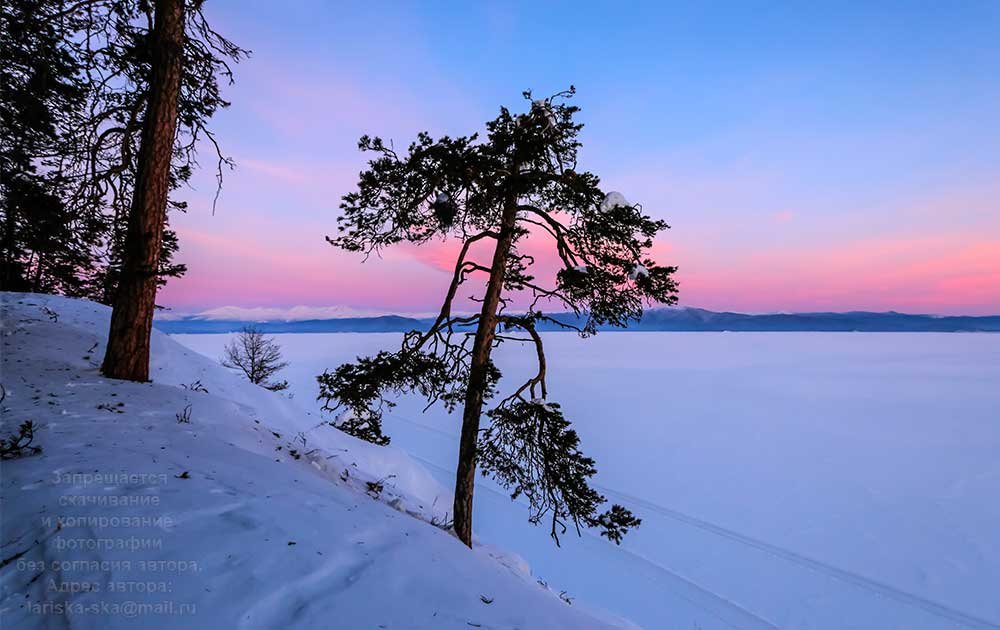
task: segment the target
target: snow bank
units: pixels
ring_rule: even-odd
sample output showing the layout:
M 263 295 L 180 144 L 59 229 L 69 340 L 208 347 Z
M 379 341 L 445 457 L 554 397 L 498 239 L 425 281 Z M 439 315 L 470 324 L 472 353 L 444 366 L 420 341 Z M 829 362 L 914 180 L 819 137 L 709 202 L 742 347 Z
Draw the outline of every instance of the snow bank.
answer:
M 3 532 L 0 541 L 0 614 L 10 627 L 290 628 L 334 625 L 347 628 L 592 628 L 625 626 L 589 616 L 537 583 L 521 558 L 485 546 L 469 552 L 451 534 L 426 523 L 446 521 L 452 497 L 427 471 L 399 449 L 375 447 L 339 432 L 284 397 L 253 385 L 154 330 L 150 384 L 105 380 L 98 372 L 111 310 L 89 302 L 49 296 L 6 293 L 2 295 L 4 389 L 2 435 L 29 419 L 39 426 L 35 442 L 45 450 L 39 455 L 2 463 Z

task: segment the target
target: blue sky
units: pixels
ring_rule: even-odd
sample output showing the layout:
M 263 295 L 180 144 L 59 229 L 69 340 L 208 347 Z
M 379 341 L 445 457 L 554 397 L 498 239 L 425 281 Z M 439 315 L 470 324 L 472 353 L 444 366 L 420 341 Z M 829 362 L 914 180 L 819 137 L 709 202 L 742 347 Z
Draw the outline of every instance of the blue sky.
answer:
M 163 300 L 179 309 L 239 306 L 345 305 L 405 312 L 431 310 L 441 294 L 444 273 L 423 256 L 404 251 L 361 266 L 359 258 L 333 250 L 321 237 L 333 231 L 339 197 L 349 191 L 364 160 L 354 147 L 358 136 L 370 132 L 405 144 L 420 130 L 458 135 L 479 131 L 501 104 L 519 108 L 522 89 L 545 95 L 575 84 L 585 128 L 582 165 L 673 226 L 657 250 L 665 261 L 680 266 L 682 304 L 747 311 L 887 309 L 948 313 L 1000 313 L 1000 2 L 729 3 L 245 2 L 209 0 L 208 10 L 219 29 L 254 52 L 227 93 L 234 105 L 215 121 L 221 141 L 240 166 L 229 176 L 218 212 L 211 217 L 209 173 L 190 194 L 192 210 L 175 218 L 190 276 L 167 287 Z

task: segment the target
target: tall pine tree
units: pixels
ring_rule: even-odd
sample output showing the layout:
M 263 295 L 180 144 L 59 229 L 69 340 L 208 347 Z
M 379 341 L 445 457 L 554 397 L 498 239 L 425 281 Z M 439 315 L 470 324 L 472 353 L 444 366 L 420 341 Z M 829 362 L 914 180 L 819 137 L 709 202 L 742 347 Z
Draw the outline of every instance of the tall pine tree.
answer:
M 341 429 L 377 443 L 389 442 L 381 429 L 382 410 L 393 406 L 391 395 L 414 391 L 452 411 L 462 406 L 462 424 L 455 490 L 454 525 L 458 538 L 471 547 L 473 494 L 477 465 L 511 491 L 512 497 L 526 496 L 533 524 L 547 519 L 555 542 L 569 525 L 595 527 L 615 543 L 640 521 L 619 504 L 600 512 L 605 500 L 587 481 L 596 471 L 594 461 L 579 452 L 579 440 L 558 404 L 549 399 L 546 384 L 547 361 L 537 325 L 544 322 L 574 329 L 584 337 L 595 333 L 599 324 L 622 326 L 641 317 L 644 304 L 676 302 L 675 267 L 657 265 L 647 254 L 657 233 L 669 227 L 618 195 L 602 191 L 597 176 L 577 169 L 580 125 L 573 119 L 579 108 L 568 104 L 573 88 L 550 98 L 532 101 L 528 92 L 529 110 L 518 115 L 503 107 L 498 117 L 486 124 L 486 135 L 436 139 L 423 132 L 402 156 L 379 138 L 361 138 L 360 149 L 376 154 L 362 174 L 356 191 L 344 196 L 337 237 L 327 239 L 335 246 L 367 255 L 404 241 L 420 245 L 436 239 L 456 240 L 461 246 L 440 312 L 429 330 L 406 333 L 400 350 L 363 358 L 317 377 L 327 409 L 345 408 L 339 419 Z M 488 427 L 480 428 L 484 406 L 498 396 L 501 374 L 491 357 L 495 347 L 513 338 L 533 345 L 537 359 L 537 372 L 487 409 Z M 546 239 L 559 266 L 553 278 L 536 278 L 536 258 L 523 251 L 530 238 Z M 472 298 L 480 306 L 477 314 L 459 315 L 454 304 L 460 287 L 475 278 L 483 278 L 482 290 Z M 569 322 L 546 314 L 549 308 L 572 311 L 579 319 Z M 488 258 L 473 257 L 492 243 Z M 526 305 L 518 311 L 511 306 L 519 299 Z
M 88 43 L 77 51 L 83 62 L 89 113 L 72 131 L 78 145 L 60 165 L 72 184 L 71 201 L 82 215 L 99 210 L 108 222 L 105 237 L 98 253 L 99 261 L 86 276 L 88 296 L 107 304 L 114 303 L 127 253 L 128 226 L 140 169 L 141 146 L 154 69 L 153 47 L 154 11 L 159 3 L 142 0 L 104 0 L 94 4 L 69 1 L 65 12 L 81 25 L 74 40 Z M 204 0 L 185 0 L 179 5 L 184 12 L 181 76 L 177 96 L 177 123 L 168 176 L 167 222 L 171 211 L 186 211 L 186 203 L 172 197 L 174 192 L 188 182 L 198 168 L 198 148 L 214 151 L 216 176 L 221 186 L 224 169 L 233 163 L 223 153 L 208 124 L 218 109 L 230 105 L 221 95 L 221 82 L 232 82 L 231 63 L 240 61 L 249 53 L 214 31 L 203 13 Z M 172 260 L 178 248 L 177 235 L 164 225 L 155 275 L 158 287 L 187 270 Z
M 152 72 L 151 42 L 155 3 L 145 0 L 16 0 L 0 4 L 2 59 L 0 78 L 3 96 L 0 108 L 0 281 L 4 288 L 84 296 L 110 305 L 115 299 L 125 259 L 129 217 L 139 169 L 140 146 Z M 176 135 L 171 154 L 168 181 L 168 211 L 185 211 L 185 204 L 172 194 L 187 182 L 198 167 L 198 147 L 214 150 L 218 181 L 231 161 L 223 155 L 207 123 L 219 108 L 229 106 L 221 96 L 220 83 L 233 80 L 230 65 L 248 53 L 214 31 L 203 14 L 203 0 L 184 0 L 185 20 Z M 173 258 L 178 249 L 178 237 L 165 224 L 155 274 L 157 286 L 186 272 Z
M 4 3 L 4 127 L 12 129 L 10 145 L 4 144 L 3 228 L 0 232 L 4 287 L 84 295 L 116 306 L 104 369 L 106 375 L 141 380 L 148 378 L 148 339 L 157 286 L 186 269 L 170 260 L 178 246 L 176 235 L 167 228 L 167 209 L 184 210 L 185 204 L 170 197 L 197 170 L 197 150 L 205 145 L 215 150 L 220 187 L 223 168 L 230 164 L 206 124 L 216 111 L 229 104 L 220 97 L 220 78 L 233 79 L 229 63 L 240 60 L 248 53 L 212 30 L 203 13 L 203 0 L 35 0 Z M 25 141 L 49 138 L 47 145 Z
M 124 247 L 122 271 L 114 302 L 107 347 L 101 370 L 105 376 L 147 382 L 149 369 L 149 342 L 156 296 L 157 280 L 168 202 L 170 169 L 176 132 L 185 34 L 185 0 L 156 0 L 150 47 L 151 76 L 149 81 L 136 176 Z

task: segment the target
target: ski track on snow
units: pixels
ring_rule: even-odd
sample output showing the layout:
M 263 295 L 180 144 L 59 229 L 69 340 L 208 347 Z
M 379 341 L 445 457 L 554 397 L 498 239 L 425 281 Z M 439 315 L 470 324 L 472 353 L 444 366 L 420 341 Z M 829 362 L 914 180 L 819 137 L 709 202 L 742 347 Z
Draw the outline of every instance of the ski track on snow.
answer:
M 595 484 L 595 488 L 628 501 L 660 515 L 724 538 L 742 545 L 754 548 L 773 556 L 864 590 L 976 630 L 1000 630 L 1000 624 L 992 622 L 851 571 L 843 569 L 707 521 L 612 488 Z M 738 628 L 778 628 L 770 622 L 740 605 L 692 581 L 680 574 L 642 555 L 626 549 L 620 550 L 636 559 L 660 570 L 685 592 L 695 594 L 690 597 L 680 596 L 732 626 L 727 619 L 719 613 L 721 609 L 734 613 L 734 617 L 749 625 L 734 625 Z M 422 429 L 457 440 L 457 436 L 394 413 L 388 413 L 390 417 Z M 452 474 L 442 467 L 411 454 L 415 459 L 442 472 Z M 719 607 L 713 608 L 702 605 L 710 601 Z M 493 488 L 485 488 L 492 493 L 499 494 Z
M 621 547 L 619 550 L 635 560 L 648 566 L 662 575 L 671 586 L 668 590 L 669 594 L 684 600 L 727 625 L 737 630 L 781 630 L 778 626 L 735 602 L 646 557 Z M 424 465 L 446 474 L 451 474 L 445 468 L 412 454 L 410 456 Z M 485 491 L 507 500 L 506 495 L 492 488 L 480 486 L 480 491 Z M 587 537 L 595 538 L 588 532 Z
M 345 552 L 323 563 L 317 568 L 299 578 L 285 584 L 268 594 L 248 609 L 239 623 L 240 630 L 250 630 L 256 628 L 273 628 L 279 626 L 286 620 L 299 618 L 312 602 L 320 600 L 323 595 L 338 594 L 350 588 L 360 575 L 377 562 L 381 553 L 402 543 L 397 540 L 390 540 L 370 550 L 370 554 L 360 560 Z
M 1000 625 L 991 622 L 928 599 L 853 572 L 845 570 L 798 553 L 745 535 L 715 524 L 607 487 L 594 484 L 595 488 L 607 493 L 615 495 L 659 514 L 764 552 L 890 599 L 919 608 L 931 614 L 951 620 L 970 628 L 986 630 L 1000 630 Z

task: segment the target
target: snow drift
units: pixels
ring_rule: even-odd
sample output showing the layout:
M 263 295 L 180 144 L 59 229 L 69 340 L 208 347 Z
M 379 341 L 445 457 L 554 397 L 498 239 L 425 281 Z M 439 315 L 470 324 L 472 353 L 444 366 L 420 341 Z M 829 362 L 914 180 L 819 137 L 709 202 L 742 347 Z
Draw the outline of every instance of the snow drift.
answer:
M 3 436 L 28 419 L 38 426 L 35 439 L 43 453 L 3 462 L 0 614 L 8 627 L 155 628 L 181 627 L 258 628 L 335 627 L 352 628 L 606 628 L 632 625 L 606 616 L 595 617 L 536 582 L 522 559 L 479 545 L 472 553 L 438 524 L 447 522 L 452 495 L 400 449 L 373 446 L 343 434 L 284 397 L 255 386 L 154 330 L 150 384 L 107 380 L 98 373 L 111 310 L 89 302 L 50 296 L 6 293 L 2 297 L 3 345 Z

